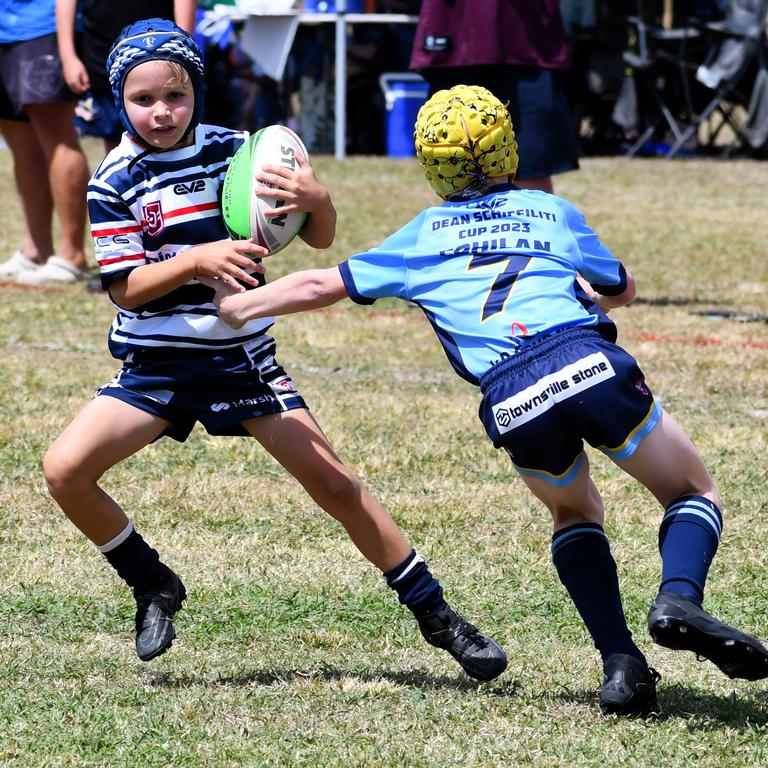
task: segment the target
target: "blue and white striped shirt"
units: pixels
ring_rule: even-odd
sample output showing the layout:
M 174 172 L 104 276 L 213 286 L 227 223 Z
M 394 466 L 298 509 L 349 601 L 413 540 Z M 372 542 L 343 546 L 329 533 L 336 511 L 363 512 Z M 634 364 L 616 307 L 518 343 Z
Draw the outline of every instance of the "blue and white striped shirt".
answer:
M 106 156 L 92 177 L 88 189 L 88 207 L 96 257 L 105 287 L 137 267 L 172 258 L 191 247 L 227 238 L 220 207 L 220 191 L 228 164 L 235 152 L 248 136 L 247 132 L 199 124 L 194 131 L 194 144 L 177 150 L 147 154 L 131 164 L 144 150 L 125 134 L 119 146 Z M 109 334 L 109 348 L 114 357 L 125 360 L 133 351 L 165 347 L 218 350 L 245 345 L 253 351 L 272 342 L 266 331 L 275 322 L 272 317 L 251 321 L 236 332 L 218 318 L 211 289 L 193 279 L 162 297 L 131 310 L 119 306 Z

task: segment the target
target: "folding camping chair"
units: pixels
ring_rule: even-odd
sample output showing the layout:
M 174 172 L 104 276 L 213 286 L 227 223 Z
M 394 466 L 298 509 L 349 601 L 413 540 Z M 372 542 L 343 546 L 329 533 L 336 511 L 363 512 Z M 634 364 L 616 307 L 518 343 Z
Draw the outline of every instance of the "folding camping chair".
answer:
M 641 132 L 625 154 L 630 157 L 635 156 L 654 135 L 671 133 L 677 152 L 689 137 L 688 128 L 696 113 L 691 83 L 691 78 L 701 60 L 702 50 L 700 30 L 692 26 L 668 28 L 647 21 L 640 15 L 627 18 L 634 44 L 632 48 L 624 53 L 624 59 L 631 69 L 633 90 L 637 105 L 637 119 Z M 614 113 L 620 114 L 622 105 Z
M 731 0 L 723 21 L 699 25 L 699 30 L 709 46 L 706 56 L 696 71 L 696 80 L 710 92 L 710 98 L 702 109 L 695 113 L 687 126 L 676 139 L 667 156 L 672 157 L 691 138 L 700 134 L 700 129 L 706 124 L 709 128 L 709 136 L 705 145 L 714 148 L 723 128 L 729 126 L 733 133 L 733 139 L 724 146 L 721 152 L 726 157 L 740 144 L 746 143 L 756 148 L 755 142 L 764 139 L 762 126 L 756 125 L 755 114 L 765 114 L 766 62 L 766 22 L 768 15 L 768 0 Z M 714 124 L 712 117 L 720 120 Z

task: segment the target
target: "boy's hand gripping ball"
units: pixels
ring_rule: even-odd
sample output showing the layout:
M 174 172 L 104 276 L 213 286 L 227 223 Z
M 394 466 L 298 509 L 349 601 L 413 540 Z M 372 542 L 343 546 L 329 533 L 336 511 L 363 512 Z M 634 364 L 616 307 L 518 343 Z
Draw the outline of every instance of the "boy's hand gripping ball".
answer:
M 298 167 L 295 155 L 300 154 L 309 162 L 309 155 L 300 138 L 288 127 L 273 125 L 260 130 L 243 143 L 233 157 L 224 177 L 222 196 L 222 212 L 225 225 L 232 239 L 243 239 L 254 238 L 257 244 L 266 247 L 271 254 L 275 254 L 287 246 L 301 229 L 306 218 L 306 212 L 295 212 L 270 216 L 265 215 L 267 211 L 284 206 L 284 200 L 260 195 L 259 191 L 272 185 L 266 185 L 256 179 L 264 165 L 280 166 L 294 170 Z

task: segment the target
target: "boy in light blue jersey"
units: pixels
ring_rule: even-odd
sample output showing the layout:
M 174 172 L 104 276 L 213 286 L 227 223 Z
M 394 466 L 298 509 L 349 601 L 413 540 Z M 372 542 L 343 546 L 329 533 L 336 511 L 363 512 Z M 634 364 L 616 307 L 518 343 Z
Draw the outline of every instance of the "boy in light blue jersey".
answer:
M 604 675 L 598 701 L 604 714 L 647 715 L 659 712 L 655 686 L 659 678 L 633 640 L 624 617 L 616 568 L 605 532 L 603 502 L 590 476 L 584 440 L 604 453 L 654 494 L 665 510 L 658 535 L 663 577 L 647 625 L 656 643 L 708 658 L 730 677 L 754 680 L 768 676 L 768 652 L 759 641 L 713 618 L 701 608 L 707 573 L 719 542 L 722 526 L 719 492 L 685 433 L 654 399 L 635 360 L 615 343 L 616 329 L 606 312 L 630 302 L 635 296 L 634 280 L 570 203 L 546 192 L 522 190 L 511 183 L 517 166 L 516 142 L 507 110 L 488 90 L 470 85 L 437 92 L 419 111 L 415 135 L 417 153 L 429 183 L 446 202 L 424 211 L 381 244 L 330 269 L 301 271 L 246 294 L 236 295 L 223 284 L 216 285 L 219 314 L 235 329 L 256 318 L 322 307 L 346 297 L 365 305 L 383 297 L 397 297 L 418 305 L 429 319 L 456 373 L 482 390 L 480 417 L 495 447 L 505 449 L 528 487 L 549 509 L 555 522 L 551 550 L 556 569 L 601 654 Z
M 197 421 L 211 434 L 254 436 L 324 510 L 341 523 L 361 553 L 382 571 L 387 584 L 413 613 L 425 640 L 454 657 L 468 675 L 490 681 L 504 670 L 507 658 L 500 647 L 450 608 L 422 556 L 414 551 L 392 519 L 335 453 L 290 378 L 275 358 L 275 341 L 269 333 L 272 317 L 243 324 L 236 332 L 217 317 L 213 290 L 201 282 L 207 275 L 241 292 L 263 283 L 263 267 L 254 262 L 267 252 L 251 240 L 233 241 L 227 237 L 220 206 L 220 189 L 231 158 L 248 134 L 201 123 L 204 84 L 202 58 L 194 39 L 167 19 L 149 19 L 124 28 L 106 63 L 116 104 L 126 131 L 120 144 L 101 163 L 89 185 L 89 209 L 102 281 L 118 311 L 108 337 L 111 351 L 123 367 L 82 410 L 48 450 L 44 462 L 46 481 L 53 497 L 73 523 L 98 546 L 119 576 L 133 589 L 136 602 L 136 652 L 145 662 L 166 652 L 175 637 L 173 619 L 187 595 L 183 582 L 141 537 L 121 507 L 100 487 L 101 476 L 111 467 L 164 435 L 184 442 Z M 261 193 L 285 200 L 271 215 L 299 210 L 309 213 L 300 235 L 312 247 L 328 248 L 335 236 L 336 213 L 329 194 L 304 158 L 299 158 L 296 171 L 268 165 L 257 178 L 268 186 Z

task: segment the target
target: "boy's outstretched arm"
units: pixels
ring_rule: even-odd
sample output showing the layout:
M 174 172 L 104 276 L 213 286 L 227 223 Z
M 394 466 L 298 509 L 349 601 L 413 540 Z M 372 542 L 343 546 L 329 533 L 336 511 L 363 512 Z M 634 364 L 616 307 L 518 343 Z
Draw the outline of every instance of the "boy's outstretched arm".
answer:
M 242 293 L 237 292 L 221 280 L 202 280 L 207 284 L 216 289 L 216 296 L 215 300 L 221 319 L 236 330 L 249 320 L 267 316 L 289 314 L 329 306 L 349 296 L 337 266 L 332 268 L 307 270 L 293 273 L 261 287 Z

